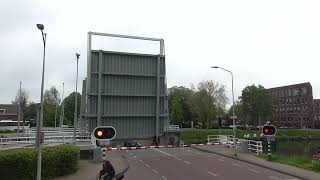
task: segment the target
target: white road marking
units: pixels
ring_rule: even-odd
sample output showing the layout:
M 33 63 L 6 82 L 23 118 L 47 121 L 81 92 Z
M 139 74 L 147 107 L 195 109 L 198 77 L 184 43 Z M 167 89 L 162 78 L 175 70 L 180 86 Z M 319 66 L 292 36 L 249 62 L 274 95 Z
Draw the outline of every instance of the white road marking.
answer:
M 151 166 L 145 163 L 145 164 L 149 169 L 150 167 Z
M 190 164 L 191 164 L 191 162 L 185 161 L 184 160 L 185 163 Z
M 187 150 L 189 152 L 193 152 L 191 150 Z
M 208 173 L 214 176 L 218 176 L 217 175 L 209 171 L 208 172 Z
M 273 176 L 269 176 L 269 178 L 278 180 L 282 180 L 278 178 Z
M 132 152 L 131 154 L 130 152 L 129 154 L 133 156 Z
M 157 171 L 154 169 L 152 169 L 153 172 L 157 174 L 159 174 L 158 171 Z
M 138 160 L 142 163 L 144 162 L 142 160 Z
M 138 157 L 134 156 L 132 157 L 136 158 Z
M 167 153 L 158 149 L 154 148 L 153 149 L 164 154 L 168 156 L 173 157 L 173 155 Z
M 175 158 L 180 161 L 183 160 L 179 158 Z
M 162 179 L 167 180 L 169 180 L 164 176 L 162 176 Z
M 224 160 L 222 159 L 216 159 L 219 161 L 224 162 Z
M 231 164 L 235 166 L 241 167 L 241 165 L 233 163 Z
M 260 172 L 256 170 L 249 168 L 248 169 L 248 170 L 254 172 L 258 174 L 260 174 Z

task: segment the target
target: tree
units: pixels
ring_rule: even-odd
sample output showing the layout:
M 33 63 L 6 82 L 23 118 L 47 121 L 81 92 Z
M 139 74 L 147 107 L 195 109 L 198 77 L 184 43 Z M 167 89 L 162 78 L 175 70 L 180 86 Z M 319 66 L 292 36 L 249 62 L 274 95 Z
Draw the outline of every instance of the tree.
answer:
M 43 121 L 44 119 L 43 125 L 46 126 L 54 127 L 55 125 L 55 119 L 56 117 L 58 122 L 58 116 L 59 118 L 58 112 L 56 115 L 56 110 L 58 107 L 60 103 L 60 95 L 57 89 L 53 86 L 49 89 L 45 90 L 44 95 L 44 102 Z
M 225 111 L 227 100 L 228 100 L 225 94 L 225 86 L 216 82 L 212 81 L 202 81 L 198 84 L 198 88 L 196 91 L 194 87 L 195 92 L 192 97 L 192 112 L 197 115 L 198 119 L 203 123 L 201 124 L 206 124 L 207 129 L 208 128 L 210 127 L 210 123 L 215 119 L 216 119 L 217 115 L 223 115 Z
M 203 90 L 201 90 L 196 92 L 195 92 L 193 96 L 192 97 L 192 111 L 196 114 L 202 125 L 205 124 L 207 129 L 209 128 L 209 119 L 214 118 L 215 109 L 216 109 L 215 105 L 214 104 L 214 100 L 207 91 Z
M 61 99 L 60 100 L 60 95 L 57 89 L 55 88 L 57 87 L 52 86 L 49 90 L 45 90 L 44 95 L 44 104 L 47 104 L 56 105 L 60 103 Z
M 237 121 L 242 124 L 247 124 L 245 116 L 243 110 L 243 106 L 242 102 L 238 100 L 238 101 L 235 102 L 234 108 L 235 114 L 237 117 Z M 232 117 L 233 111 L 233 106 L 231 106 L 228 113 L 230 117 L 231 115 Z
M 37 108 L 35 103 L 34 102 L 30 102 L 26 107 L 25 109 L 24 116 L 24 120 L 29 121 L 31 120 L 29 119 L 36 119 L 37 113 Z
M 27 106 L 29 98 L 29 94 L 26 90 L 22 88 L 20 92 L 20 89 L 18 90 L 14 100 L 13 99 L 12 104 L 20 104 L 21 106 L 22 115 L 23 114 L 24 114 L 26 106 Z
M 258 123 L 261 127 L 261 117 L 266 118 L 272 114 L 272 99 L 270 94 L 269 91 L 262 86 L 261 85 L 255 86 L 253 83 L 253 85 L 245 87 L 242 92 L 242 96 L 240 97 L 243 105 L 243 112 L 246 114 L 250 115 L 251 119 L 252 121 L 253 119 L 253 123 L 256 123 L 256 119 L 258 118 Z
M 64 121 L 65 123 L 69 125 L 73 125 L 74 117 L 75 99 L 75 92 L 72 92 L 70 95 L 63 100 L 64 106 L 64 114 L 66 121 Z M 77 115 L 79 118 L 80 109 L 81 99 L 81 95 L 79 92 L 77 95 Z
M 191 123 L 190 122 L 192 118 L 190 101 L 192 93 L 194 92 L 190 89 L 182 86 L 178 87 L 174 86 L 176 87 L 169 88 L 169 95 L 168 95 L 170 119 L 174 124 L 178 124 L 182 125 L 184 124 Z

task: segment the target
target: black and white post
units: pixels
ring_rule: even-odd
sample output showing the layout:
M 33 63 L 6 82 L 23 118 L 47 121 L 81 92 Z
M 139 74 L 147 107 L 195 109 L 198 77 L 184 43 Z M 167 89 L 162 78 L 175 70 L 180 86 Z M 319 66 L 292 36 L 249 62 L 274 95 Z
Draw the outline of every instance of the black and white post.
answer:
M 270 161 L 271 157 L 271 147 L 269 139 L 267 142 L 268 142 L 268 158 Z
M 105 161 L 105 155 L 106 147 L 104 145 L 102 148 L 103 157 L 103 161 Z

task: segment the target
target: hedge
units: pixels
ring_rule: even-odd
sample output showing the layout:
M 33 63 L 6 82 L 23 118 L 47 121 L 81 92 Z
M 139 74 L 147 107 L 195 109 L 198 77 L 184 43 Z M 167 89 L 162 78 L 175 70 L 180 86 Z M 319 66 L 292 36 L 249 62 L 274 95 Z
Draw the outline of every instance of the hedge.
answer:
M 36 179 L 37 165 L 37 150 L 33 148 L 28 149 L 19 149 L 0 151 L 0 179 L 25 180 L 31 180 Z M 48 179 L 64 175 L 75 173 L 79 168 L 79 164 L 80 150 L 78 147 L 69 145 L 58 145 L 60 146 L 46 147 L 42 149 L 42 179 Z

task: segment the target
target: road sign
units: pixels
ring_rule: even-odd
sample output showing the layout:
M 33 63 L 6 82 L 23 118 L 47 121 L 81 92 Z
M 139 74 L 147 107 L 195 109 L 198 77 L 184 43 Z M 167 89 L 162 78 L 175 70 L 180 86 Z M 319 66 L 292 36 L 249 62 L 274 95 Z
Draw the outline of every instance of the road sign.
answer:
M 269 141 L 275 141 L 275 136 L 266 136 L 266 140 Z
M 110 140 L 101 139 L 97 139 L 96 141 L 96 145 L 100 147 L 103 147 L 110 146 Z

